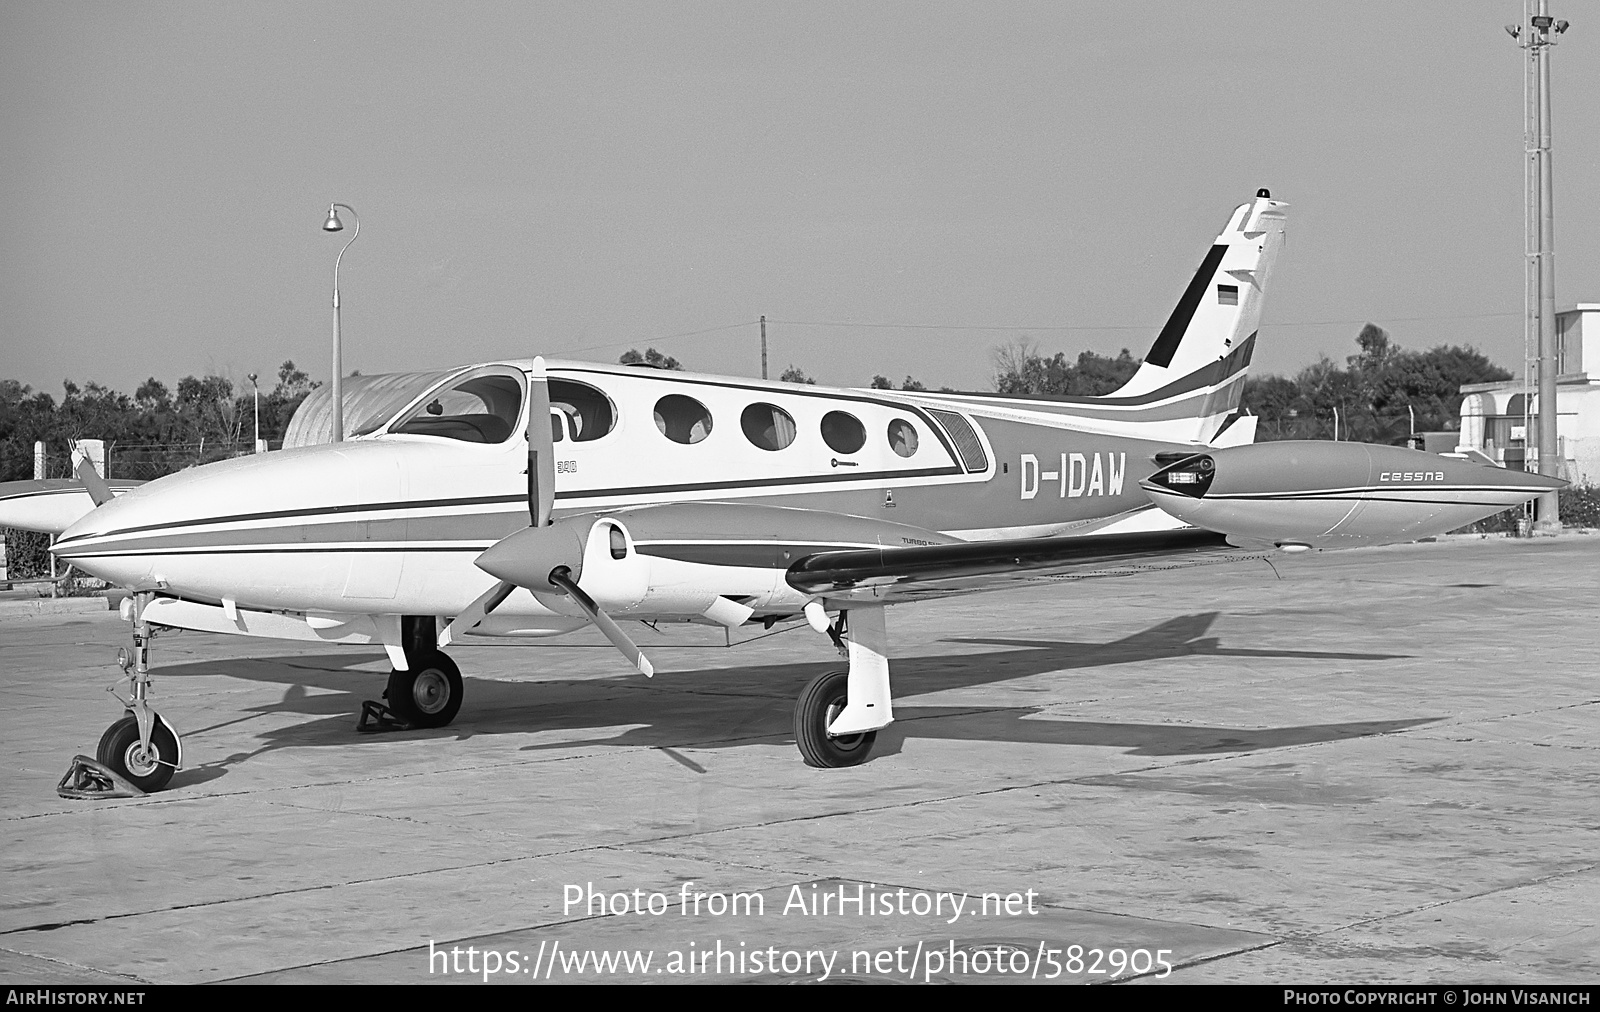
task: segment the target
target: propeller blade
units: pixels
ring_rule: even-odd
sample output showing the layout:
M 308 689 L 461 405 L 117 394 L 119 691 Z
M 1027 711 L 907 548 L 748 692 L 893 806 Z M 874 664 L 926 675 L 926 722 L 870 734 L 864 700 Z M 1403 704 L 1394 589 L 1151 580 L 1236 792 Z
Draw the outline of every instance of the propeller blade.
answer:
M 486 592 L 473 601 L 440 633 L 437 644 L 440 650 L 452 644 L 458 633 L 463 635 L 481 622 L 491 612 L 502 603 L 517 586 L 509 581 L 499 581 Z
M 533 361 L 529 382 L 529 409 L 527 425 L 528 453 L 528 505 L 532 526 L 543 527 L 550 522 L 555 490 L 555 470 L 549 389 L 545 363 L 543 357 L 536 357 Z
M 558 567 L 549 574 L 549 584 L 560 589 L 584 611 L 590 619 L 615 646 L 647 677 L 653 676 L 653 665 L 614 620 L 601 609 L 570 577 L 570 571 L 565 567 Z
M 95 506 L 101 506 L 115 497 L 106 483 L 96 470 L 90 458 L 74 446 L 73 455 L 79 459 L 75 471 L 77 477 L 85 486 Z

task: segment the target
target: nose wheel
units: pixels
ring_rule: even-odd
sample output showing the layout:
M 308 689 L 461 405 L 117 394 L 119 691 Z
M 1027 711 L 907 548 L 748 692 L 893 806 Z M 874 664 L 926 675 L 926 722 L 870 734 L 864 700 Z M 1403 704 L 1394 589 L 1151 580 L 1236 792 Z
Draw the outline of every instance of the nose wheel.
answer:
M 98 745 L 95 759 L 146 793 L 160 790 L 167 785 L 176 769 L 179 758 L 177 735 L 157 716 L 147 744 L 142 741 L 138 720 L 131 712 L 107 728 Z

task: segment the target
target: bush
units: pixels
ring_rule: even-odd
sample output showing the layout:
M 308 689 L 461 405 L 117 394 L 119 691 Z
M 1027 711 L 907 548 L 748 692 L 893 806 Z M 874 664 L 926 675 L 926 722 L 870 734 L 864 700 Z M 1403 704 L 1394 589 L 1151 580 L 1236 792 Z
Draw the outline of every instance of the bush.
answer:
M 26 580 L 49 576 L 49 534 L 9 528 L 5 528 L 4 532 L 7 566 L 7 576 L 9 580 Z
M 1452 534 L 1515 534 L 1518 520 L 1532 515 L 1528 507 L 1524 505 L 1510 508 L 1448 533 Z
M 1600 485 L 1568 486 L 1558 493 L 1558 516 L 1563 527 L 1600 528 Z M 1523 506 L 1513 507 L 1450 533 L 1455 534 L 1492 534 L 1496 533 L 1515 534 L 1517 520 L 1522 517 L 1532 517 L 1532 503 Z
M 1600 486 L 1586 485 L 1584 486 L 1570 486 L 1559 493 L 1559 517 L 1563 526 L 1600 528 Z

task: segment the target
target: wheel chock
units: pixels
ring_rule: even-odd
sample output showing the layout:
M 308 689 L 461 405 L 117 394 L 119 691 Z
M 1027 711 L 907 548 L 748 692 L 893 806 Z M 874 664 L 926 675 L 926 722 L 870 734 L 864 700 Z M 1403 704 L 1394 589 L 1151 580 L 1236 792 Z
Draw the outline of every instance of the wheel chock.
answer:
M 67 799 L 104 799 L 144 797 L 148 794 L 137 787 L 105 765 L 88 756 L 80 754 L 75 757 L 57 787 L 58 796 Z
M 356 725 L 356 731 L 363 733 L 375 733 L 408 730 L 412 729 L 412 725 L 402 719 L 384 704 L 376 701 L 366 700 L 362 706 L 362 710 Z

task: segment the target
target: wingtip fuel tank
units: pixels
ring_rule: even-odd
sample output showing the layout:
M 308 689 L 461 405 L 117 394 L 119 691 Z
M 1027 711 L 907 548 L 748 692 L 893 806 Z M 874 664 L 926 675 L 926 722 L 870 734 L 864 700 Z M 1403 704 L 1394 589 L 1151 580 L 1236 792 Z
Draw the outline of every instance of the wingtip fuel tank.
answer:
M 1157 507 L 1187 523 L 1244 540 L 1293 548 L 1334 548 L 1397 543 L 1445 533 L 1564 486 L 1564 481 L 1536 474 L 1488 466 L 1400 447 L 1325 441 L 1282 441 L 1232 447 L 1199 453 L 1159 470 L 1139 483 Z

